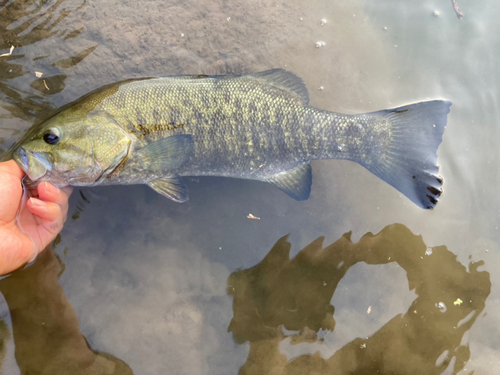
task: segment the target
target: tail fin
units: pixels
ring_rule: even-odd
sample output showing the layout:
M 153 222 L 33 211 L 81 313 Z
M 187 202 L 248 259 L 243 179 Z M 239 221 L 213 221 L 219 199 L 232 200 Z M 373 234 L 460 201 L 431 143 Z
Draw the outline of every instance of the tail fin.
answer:
M 384 157 L 380 158 L 380 163 L 372 165 L 363 165 L 370 171 L 394 187 L 423 209 L 431 209 L 435 207 L 442 192 L 443 179 L 439 174 L 439 167 L 437 163 L 437 149 L 441 142 L 447 120 L 447 115 L 450 111 L 451 102 L 436 100 L 407 105 L 402 107 L 374 112 L 366 115 L 380 116 L 388 120 L 391 125 L 392 140 Z

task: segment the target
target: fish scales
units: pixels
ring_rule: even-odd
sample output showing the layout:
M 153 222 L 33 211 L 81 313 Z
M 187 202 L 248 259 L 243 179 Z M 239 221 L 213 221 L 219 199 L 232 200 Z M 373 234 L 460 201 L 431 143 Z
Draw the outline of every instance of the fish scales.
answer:
M 129 80 L 107 86 L 66 107 L 25 136 L 14 148 L 13 156 L 27 173 L 33 185 L 43 180 L 63 185 L 133 184 L 145 183 L 164 195 L 179 202 L 187 200 L 187 189 L 179 176 L 221 176 L 260 180 L 271 183 L 299 201 L 308 198 L 312 181 L 309 162 L 319 159 L 343 159 L 357 162 L 404 194 L 421 207 L 433 208 L 441 194 L 442 179 L 438 174 L 436 150 L 440 144 L 451 102 L 435 100 L 370 113 L 351 115 L 326 111 L 309 106 L 307 91 L 302 81 L 291 73 L 280 69 L 241 76 L 183 76 Z
M 250 176 L 265 172 L 265 167 L 258 172 L 252 170 L 250 164 L 272 166 L 274 162 L 294 165 L 317 158 L 348 158 L 347 153 L 338 153 L 339 144 L 323 141 L 348 137 L 355 125 L 345 116 L 338 116 L 301 105 L 295 97 L 283 98 L 281 91 L 266 86 L 260 87 L 250 80 L 208 80 L 204 82 L 181 79 L 160 79 L 134 82 L 116 94 L 104 100 L 96 109 L 115 113 L 115 118 L 135 127 L 141 125 L 141 129 L 150 130 L 149 137 L 137 140 L 140 145 L 174 134 L 193 134 L 195 151 L 190 164 L 180 168 L 177 172 L 182 175 L 193 173 L 197 175 L 229 175 L 235 171 Z M 154 127 L 163 126 L 164 132 L 155 132 Z M 358 151 L 354 149 L 348 153 L 353 155 Z M 130 113 L 134 113 L 135 118 L 130 119 Z

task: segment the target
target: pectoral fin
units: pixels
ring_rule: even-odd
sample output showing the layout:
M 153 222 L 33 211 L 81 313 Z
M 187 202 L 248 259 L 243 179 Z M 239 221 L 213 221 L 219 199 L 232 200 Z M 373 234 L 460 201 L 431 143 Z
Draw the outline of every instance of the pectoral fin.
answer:
M 308 199 L 310 195 L 312 182 L 312 172 L 311 165 L 308 163 L 296 169 L 282 173 L 264 180 L 274 185 L 294 199 L 299 201 L 303 201 Z
M 160 194 L 176 202 L 181 203 L 188 201 L 188 190 L 184 182 L 180 176 L 175 175 L 167 178 L 158 179 L 147 184 L 151 187 L 151 188 Z
M 194 151 L 194 143 L 191 135 L 187 134 L 179 134 L 162 139 L 154 142 L 137 151 L 136 155 L 141 161 L 144 167 L 153 170 L 169 170 L 178 168 L 190 158 Z

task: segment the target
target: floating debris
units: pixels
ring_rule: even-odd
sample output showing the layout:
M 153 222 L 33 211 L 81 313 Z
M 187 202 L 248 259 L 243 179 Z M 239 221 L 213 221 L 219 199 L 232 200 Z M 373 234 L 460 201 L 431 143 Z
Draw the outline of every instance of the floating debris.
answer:
M 367 314 L 370 314 L 371 312 L 372 307 L 370 305 L 367 310 Z
M 37 78 L 38 78 L 42 77 L 43 73 L 41 72 L 39 72 L 35 71 L 35 74 Z
M 247 217 L 248 219 L 257 220 L 261 220 L 260 217 L 257 217 L 250 213 L 249 213 Z
M 438 16 L 440 15 L 439 10 L 438 12 L 437 10 L 433 12 L 433 15 L 437 17 Z
M 444 302 L 440 302 L 435 305 L 440 311 L 441 312 L 443 313 L 447 311 L 446 304 L 445 306 Z
M 11 50 L 7 53 L 1 54 L 0 57 L 9 56 L 11 55 L 15 47 L 13 46 L 11 46 L 10 49 Z
M 326 43 L 322 41 L 318 41 L 319 42 L 316 42 L 315 46 L 317 47 L 315 48 L 320 48 L 326 45 Z
M 326 24 L 327 22 L 327 20 L 326 19 L 322 19 L 321 22 L 321 24 L 322 26 Z
M 451 0 L 452 4 L 453 7 L 458 19 L 461 21 L 464 15 L 460 8 L 459 7 L 456 1 L 457 0 Z
M 230 21 L 231 17 L 227 17 L 227 21 Z
M 458 306 L 462 304 L 464 302 L 459 298 L 458 297 L 456 301 L 454 301 L 454 305 L 457 306 L 458 304 Z
M 49 91 L 50 91 L 49 87 L 47 85 L 45 80 L 43 80 L 45 88 Z
M 184 33 L 181 33 L 180 36 L 182 39 L 184 37 Z
M 432 255 L 433 251 L 432 252 L 432 248 L 428 248 L 425 253 L 425 255 L 429 256 Z
M 322 90 L 324 90 L 324 88 L 325 87 L 321 86 L 317 89 Z

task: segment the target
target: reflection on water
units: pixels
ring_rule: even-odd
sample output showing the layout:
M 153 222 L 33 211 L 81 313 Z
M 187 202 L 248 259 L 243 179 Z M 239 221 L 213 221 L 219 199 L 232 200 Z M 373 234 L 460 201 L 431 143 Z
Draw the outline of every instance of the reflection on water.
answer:
M 122 361 L 108 354 L 96 352 L 90 348 L 79 330 L 78 322 L 73 309 L 58 282 L 58 278 L 62 272 L 62 265 L 50 246 L 39 257 L 33 265 L 16 273 L 0 282 L 0 290 L 8 305 L 11 318 L 16 360 L 22 374 L 102 374 L 132 374 L 131 368 Z M 0 328 L 3 349 L 9 337 L 5 329 L 5 325 L 2 321 Z
M 453 374 L 462 370 L 470 357 L 468 343 L 462 343 L 464 334 L 469 330 L 483 309 L 490 290 L 489 273 L 476 271 L 483 262 L 469 264 L 469 270 L 456 260 L 456 256 L 444 246 L 427 248 L 421 237 L 413 234 L 404 225 L 396 224 L 385 228 L 377 235 L 367 233 L 358 243 L 352 244 L 349 232 L 332 245 L 322 248 L 322 237 L 308 245 L 294 259 L 288 259 L 291 246 L 285 237 L 281 238 L 262 261 L 254 267 L 233 273 L 228 280 L 228 292 L 234 296 L 234 316 L 229 327 L 237 342 L 250 341 L 250 354 L 239 374 L 440 374 L 449 366 Z M 352 266 L 360 262 L 375 265 L 395 262 L 407 272 L 409 289 L 418 295 L 404 315 L 397 315 L 371 336 L 366 338 L 355 338 L 329 358 L 323 358 L 319 355 L 302 355 L 289 362 L 280 351 L 280 342 L 291 336 L 291 345 L 304 342 L 324 341 L 316 336 L 321 330 L 331 332 L 335 329 L 334 308 L 330 303 L 340 281 Z M 299 332 L 290 335 L 284 333 L 283 329 Z
M 70 56 L 59 58 L 50 64 L 51 55 L 60 56 L 60 48 L 55 49 L 51 46 L 43 43 L 46 39 L 59 40 L 63 41 L 77 37 L 83 29 L 72 30 L 59 27 L 61 22 L 69 16 L 71 11 L 63 6 L 66 0 L 51 1 L 47 0 L 16 0 L 0 2 L 0 50 L 9 50 L 14 47 L 12 55 L 0 57 L 0 96 L 1 108 L 9 112 L 11 116 L 27 121 L 32 125 L 48 117 L 57 107 L 46 97 L 62 92 L 65 87 L 66 74 L 61 74 L 61 69 L 68 69 L 76 65 L 96 49 L 97 45 L 83 50 L 79 49 Z M 11 134 L 7 135 L 6 128 L 2 127 L 0 134 L 0 140 L 3 141 L 6 136 L 17 137 L 23 133 L 18 129 L 11 129 Z M 83 0 L 74 10 L 78 10 L 86 4 Z M 0 114 L 0 118 L 7 118 L 6 114 Z
M 68 216 L 69 217 L 74 220 L 78 219 L 83 211 L 84 211 L 86 205 L 90 203 L 90 200 L 86 197 L 81 189 L 78 189 L 77 194 L 79 195 L 78 200 L 79 201 L 75 204 L 73 214 L 69 213 Z
M 286 237 L 280 239 L 260 263 L 253 267 L 233 272 L 227 280 L 227 292 L 233 299 L 233 318 L 225 323 L 238 345 L 247 341 L 251 344 L 248 357 L 240 370 L 240 374 L 360 374 L 374 373 L 397 374 L 440 374 L 448 367 L 453 375 L 463 369 L 470 355 L 465 335 L 484 308 L 491 286 L 488 272 L 476 270 L 483 262 L 470 263 L 467 268 L 456 260 L 456 256 L 444 246 L 428 248 L 420 237 L 401 224 L 394 224 L 385 228 L 377 235 L 368 233 L 357 243 L 351 243 L 349 232 L 330 246 L 323 248 L 321 238 L 308 245 L 291 260 L 289 256 L 291 246 Z M 50 247 L 37 260 L 34 265 L 0 281 L 0 290 L 8 305 L 11 317 L 16 360 L 22 373 L 62 374 L 132 374 L 126 358 L 118 359 L 109 354 L 94 352 L 80 332 L 74 311 L 58 282 L 64 266 Z M 301 355 L 289 360 L 286 345 L 322 343 L 326 345 L 335 328 L 334 307 L 330 303 L 339 283 L 352 267 L 360 261 L 375 266 L 394 262 L 406 271 L 409 289 L 414 291 L 417 297 L 404 315 L 396 315 L 370 337 L 355 338 L 327 359 L 318 353 Z M 147 321 L 155 317 L 142 314 L 145 319 L 136 321 L 136 326 L 147 325 Z M 2 348 L 10 336 L 3 323 Z
M 32 88 L 38 91 L 47 95 L 53 95 L 58 93 L 62 91 L 65 87 L 64 81 L 67 76 L 65 75 L 57 75 L 51 77 L 43 78 L 39 78 L 35 80 L 30 84 Z

